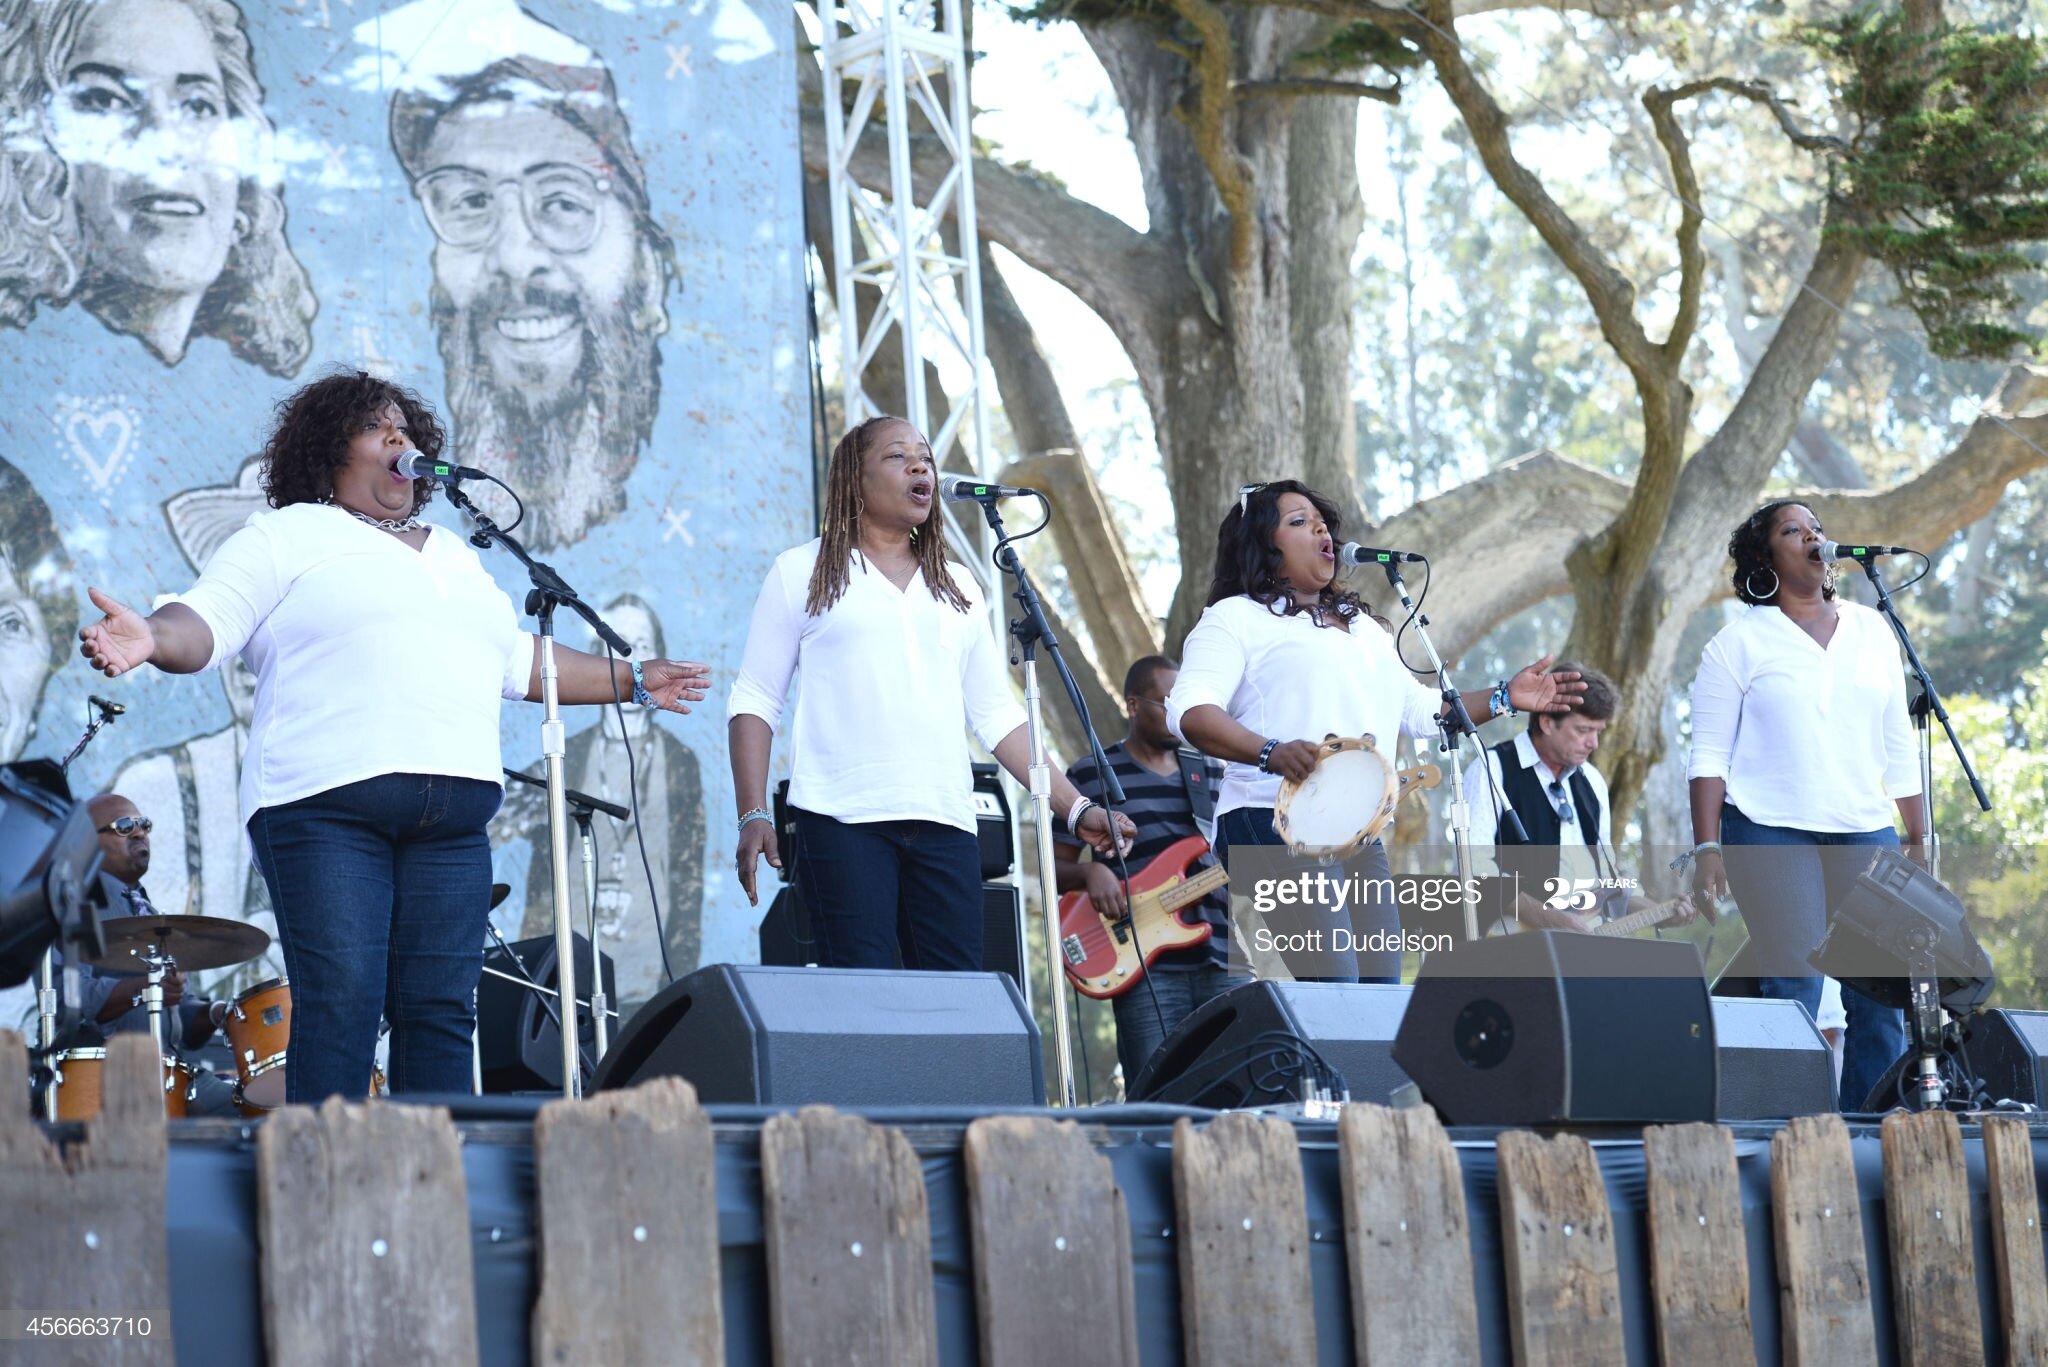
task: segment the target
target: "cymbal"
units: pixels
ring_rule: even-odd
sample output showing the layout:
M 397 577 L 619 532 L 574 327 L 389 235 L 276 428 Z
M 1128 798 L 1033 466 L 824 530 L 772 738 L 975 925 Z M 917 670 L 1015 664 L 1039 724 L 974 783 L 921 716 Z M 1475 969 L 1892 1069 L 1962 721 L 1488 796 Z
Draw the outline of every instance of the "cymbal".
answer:
M 151 946 L 176 961 L 177 968 L 188 972 L 225 967 L 248 961 L 264 953 L 270 943 L 269 935 L 255 926 L 225 918 L 197 915 L 163 915 L 108 918 L 101 921 L 107 949 L 105 956 L 89 961 L 102 968 L 131 971 L 141 967 L 133 956 Z
M 511 892 L 511 885 L 503 883 L 492 883 L 489 909 L 493 910 L 505 901 Z

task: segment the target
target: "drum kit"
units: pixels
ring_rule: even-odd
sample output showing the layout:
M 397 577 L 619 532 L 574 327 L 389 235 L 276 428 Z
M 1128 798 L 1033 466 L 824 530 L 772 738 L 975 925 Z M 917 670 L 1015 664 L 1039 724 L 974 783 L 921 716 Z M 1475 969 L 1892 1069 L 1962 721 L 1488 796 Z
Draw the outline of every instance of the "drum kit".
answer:
M 174 972 L 226 968 L 253 960 L 269 949 L 270 937 L 261 929 L 238 921 L 212 916 L 154 914 L 103 920 L 107 953 L 89 962 L 96 968 L 120 973 L 133 968 L 146 982 L 139 1001 L 148 1009 L 151 1035 L 163 1060 L 166 1116 L 185 1117 L 194 1096 L 195 1070 L 167 1049 L 164 981 Z M 237 1078 L 233 1086 L 234 1103 L 245 1117 L 263 1116 L 284 1104 L 291 1007 L 289 980 L 279 976 L 242 991 L 228 1007 L 222 1027 L 234 1056 Z M 46 1119 L 74 1121 L 94 1118 L 101 1110 L 101 1076 L 107 1052 L 103 1047 L 77 1047 L 50 1053 L 51 1081 L 44 1096 Z M 372 1094 L 383 1091 L 381 1074 L 372 1076 Z

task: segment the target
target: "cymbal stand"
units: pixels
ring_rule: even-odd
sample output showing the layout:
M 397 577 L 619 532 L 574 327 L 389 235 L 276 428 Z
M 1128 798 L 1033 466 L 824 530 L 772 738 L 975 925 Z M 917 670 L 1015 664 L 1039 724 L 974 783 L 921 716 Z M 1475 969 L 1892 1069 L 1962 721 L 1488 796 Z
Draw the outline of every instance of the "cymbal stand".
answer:
M 54 1122 L 57 1118 L 57 1082 L 48 1062 L 56 1051 L 58 1000 L 53 944 L 44 950 L 37 968 L 38 1038 L 39 1070 L 47 1074 L 42 1095 L 44 1119 Z M 68 774 L 69 767 L 103 728 L 112 723 L 125 709 L 96 698 L 89 698 L 88 725 L 58 766 Z

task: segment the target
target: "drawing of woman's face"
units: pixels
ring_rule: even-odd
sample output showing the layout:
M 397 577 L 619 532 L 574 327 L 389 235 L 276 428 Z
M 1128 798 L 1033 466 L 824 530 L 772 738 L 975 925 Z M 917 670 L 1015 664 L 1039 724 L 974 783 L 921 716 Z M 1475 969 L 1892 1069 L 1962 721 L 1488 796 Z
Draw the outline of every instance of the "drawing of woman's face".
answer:
M 109 0 L 93 7 L 80 28 L 51 111 L 55 146 L 71 170 L 90 275 L 157 293 L 201 295 L 222 272 L 234 239 L 238 184 L 236 144 L 220 65 L 205 25 L 177 0 Z

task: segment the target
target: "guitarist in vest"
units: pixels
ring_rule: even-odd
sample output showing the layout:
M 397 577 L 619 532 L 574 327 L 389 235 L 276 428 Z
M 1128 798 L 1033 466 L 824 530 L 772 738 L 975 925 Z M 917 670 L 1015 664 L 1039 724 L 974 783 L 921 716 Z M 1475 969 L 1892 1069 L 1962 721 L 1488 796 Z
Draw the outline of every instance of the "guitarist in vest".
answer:
M 1123 684 L 1129 723 L 1125 737 L 1103 750 L 1127 797 L 1121 810 L 1136 824 L 1136 843 L 1125 858 L 1134 886 L 1145 883 L 1148 866 L 1177 843 L 1197 836 L 1209 838 L 1221 765 L 1183 748 L 1167 725 L 1165 699 L 1178 674 L 1178 663 L 1164 655 L 1148 655 L 1131 664 Z M 1184 922 L 1209 924 L 1212 934 L 1206 942 L 1162 951 L 1136 981 L 1111 998 L 1117 1029 L 1119 1059 L 1127 1086 L 1133 1083 L 1164 1038 L 1198 1007 L 1237 984 L 1227 976 L 1229 903 L 1227 885 L 1175 913 Z M 1113 918 L 1122 917 L 1129 906 L 1113 860 L 1080 860 L 1081 848 L 1056 814 L 1054 822 L 1058 889 L 1085 892 L 1095 908 Z M 1066 774 L 1081 794 L 1100 799 L 1102 786 L 1095 760 L 1089 755 L 1070 767 Z M 1189 877 L 1217 864 L 1213 855 L 1204 848 L 1186 870 Z M 1140 942 L 1138 964 L 1157 948 Z
M 1501 875 L 1519 874 L 1520 889 L 1515 908 L 1522 927 L 1582 931 L 1588 924 L 1573 912 L 1545 904 L 1547 879 L 1620 879 L 1612 857 L 1610 800 L 1606 779 L 1590 760 L 1619 702 L 1612 678 L 1593 668 L 1558 661 L 1552 672 L 1575 671 L 1586 686 L 1575 711 L 1561 715 L 1531 714 L 1527 731 L 1487 749 L 1469 768 L 1464 781 L 1473 809 L 1471 842 L 1480 862 L 1491 847 Z M 1495 807 L 1502 800 L 1519 818 L 1529 839 L 1519 846 Z M 1651 905 L 1645 898 L 1607 898 L 1607 909 L 1614 915 L 1643 911 Z M 1689 904 L 1674 908 L 1671 921 L 1691 920 Z

